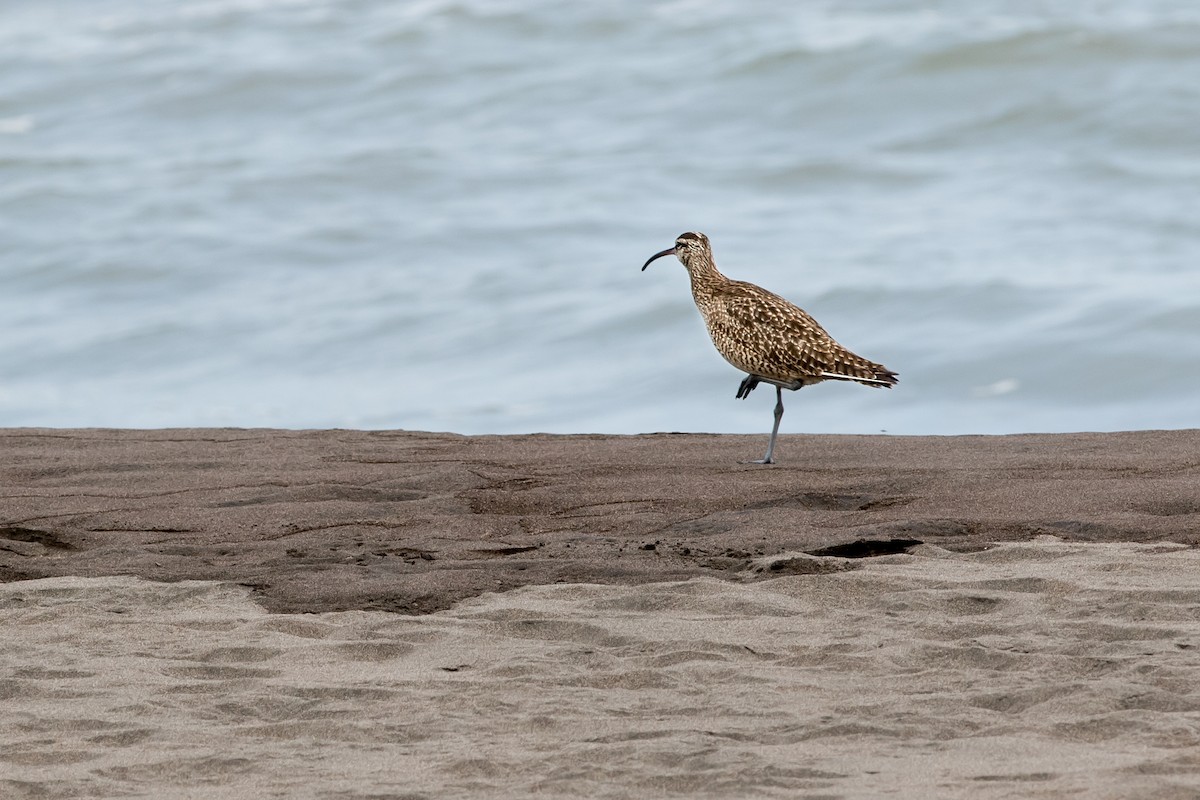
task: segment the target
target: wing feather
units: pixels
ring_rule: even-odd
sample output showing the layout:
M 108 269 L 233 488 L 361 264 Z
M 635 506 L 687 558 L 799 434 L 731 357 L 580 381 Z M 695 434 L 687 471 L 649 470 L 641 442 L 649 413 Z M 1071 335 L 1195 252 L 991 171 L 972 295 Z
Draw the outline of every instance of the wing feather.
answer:
M 739 281 L 730 281 L 715 295 L 710 309 L 701 308 L 714 344 L 723 357 L 736 367 L 750 374 L 781 381 L 833 379 L 859 381 L 868 385 L 889 386 L 896 382 L 895 373 L 848 350 L 834 340 L 812 316 L 787 300 L 755 285 Z

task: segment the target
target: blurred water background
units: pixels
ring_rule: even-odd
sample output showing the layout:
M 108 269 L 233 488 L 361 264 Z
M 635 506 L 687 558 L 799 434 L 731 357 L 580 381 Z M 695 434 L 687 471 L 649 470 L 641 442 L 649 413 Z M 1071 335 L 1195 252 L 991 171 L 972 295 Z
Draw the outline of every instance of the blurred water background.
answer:
M 1200 6 L 1189 0 L 915 2 L 724 0 L 572 2 L 568 0 L 33 0 L 0 3 L 0 426 L 242 426 L 399 428 L 477 432 L 769 431 L 773 392 L 733 399 L 741 377 L 712 350 L 674 258 L 637 270 L 685 229 L 707 232 L 724 273 L 763 285 L 808 309 L 842 343 L 902 374 L 893 392 L 830 383 L 789 396 L 783 431 L 933 434 L 1197 427 L 1200 417 Z

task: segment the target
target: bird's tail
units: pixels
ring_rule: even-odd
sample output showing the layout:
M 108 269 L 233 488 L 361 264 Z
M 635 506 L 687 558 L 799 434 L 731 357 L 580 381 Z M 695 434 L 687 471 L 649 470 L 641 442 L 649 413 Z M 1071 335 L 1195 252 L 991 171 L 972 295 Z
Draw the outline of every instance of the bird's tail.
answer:
M 846 352 L 845 357 L 837 359 L 835 370 L 821 372 L 823 377 L 827 379 L 857 382 L 864 385 L 880 388 L 890 388 L 898 383 L 898 374 L 879 364 Z

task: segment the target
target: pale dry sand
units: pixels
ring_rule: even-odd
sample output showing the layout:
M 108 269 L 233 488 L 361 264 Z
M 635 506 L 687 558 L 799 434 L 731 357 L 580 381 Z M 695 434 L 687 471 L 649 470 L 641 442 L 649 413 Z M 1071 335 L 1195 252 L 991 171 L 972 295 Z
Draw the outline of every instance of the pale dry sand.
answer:
M 1041 537 L 965 554 L 925 544 L 908 554 L 853 560 L 782 554 L 760 560 L 734 576 L 659 583 L 542 585 L 478 596 L 424 617 L 361 610 L 298 615 L 269 613 L 237 584 L 202 581 L 159 583 L 133 577 L 63 577 L 1 584 L 0 795 L 6 798 L 152 797 L 487 798 L 527 797 L 872 798 L 1195 798 L 1200 784 L 1200 553 L 1183 544 L 1081 543 Z M 781 563 L 809 573 L 762 579 Z

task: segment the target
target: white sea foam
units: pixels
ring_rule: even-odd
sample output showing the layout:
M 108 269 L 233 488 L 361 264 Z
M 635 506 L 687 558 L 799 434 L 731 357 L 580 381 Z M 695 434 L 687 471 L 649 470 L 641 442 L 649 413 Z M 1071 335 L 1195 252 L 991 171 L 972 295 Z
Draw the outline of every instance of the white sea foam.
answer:
M 34 118 L 29 115 L 21 115 L 12 117 L 0 118 L 0 134 L 8 134 L 12 135 L 28 133 L 34 129 Z

